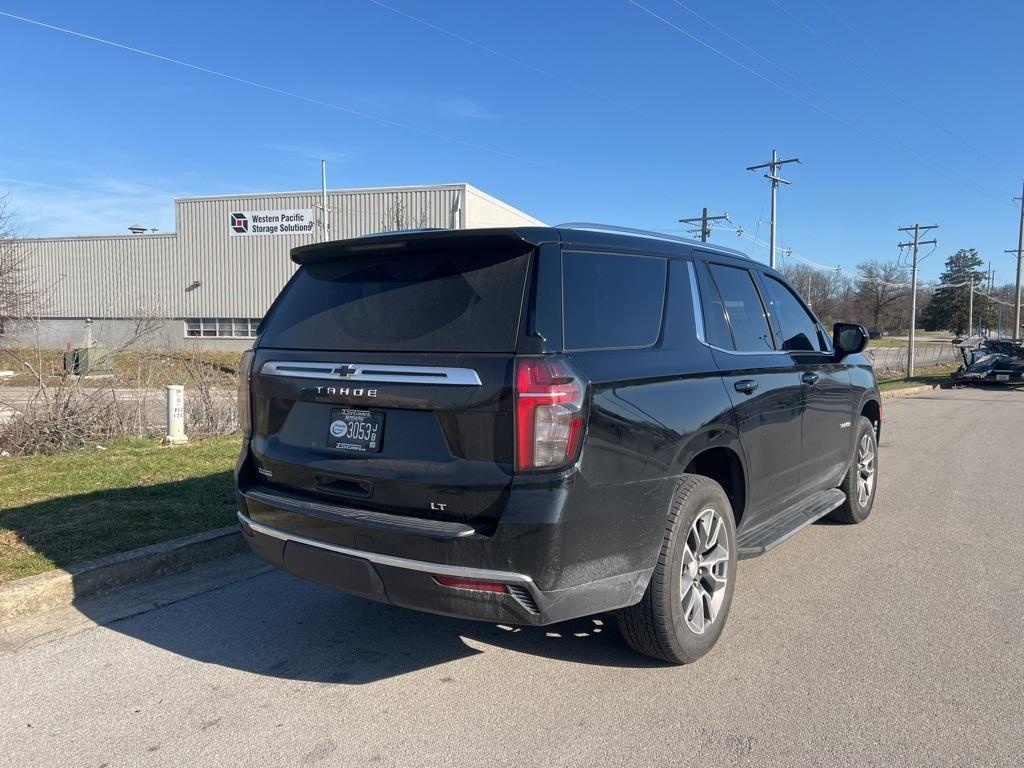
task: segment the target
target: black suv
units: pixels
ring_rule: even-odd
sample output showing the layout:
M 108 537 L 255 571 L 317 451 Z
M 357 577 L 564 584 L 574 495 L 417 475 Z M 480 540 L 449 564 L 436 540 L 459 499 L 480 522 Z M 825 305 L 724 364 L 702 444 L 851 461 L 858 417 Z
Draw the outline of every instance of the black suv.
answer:
M 240 525 L 258 556 L 296 575 L 367 598 L 446 615 L 513 624 L 539 625 L 615 610 L 624 637 L 635 650 L 676 664 L 694 660 L 711 649 L 727 620 L 739 559 L 758 556 L 825 514 L 851 524 L 869 516 L 876 487 L 881 407 L 872 369 L 862 352 L 868 337 L 862 326 L 837 324 L 832 339 L 783 276 L 731 250 L 661 235 L 589 225 L 559 227 L 403 232 L 299 247 L 291 254 L 299 269 L 269 310 L 252 350 L 244 354 L 240 403 L 245 439 L 236 474 Z

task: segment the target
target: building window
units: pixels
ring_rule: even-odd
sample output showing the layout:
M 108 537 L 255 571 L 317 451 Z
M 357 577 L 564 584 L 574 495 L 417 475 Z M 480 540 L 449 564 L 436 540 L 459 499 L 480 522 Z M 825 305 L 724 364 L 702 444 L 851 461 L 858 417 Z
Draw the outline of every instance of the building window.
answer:
M 232 338 L 254 338 L 260 322 L 260 318 L 193 318 L 185 320 L 185 337 Z

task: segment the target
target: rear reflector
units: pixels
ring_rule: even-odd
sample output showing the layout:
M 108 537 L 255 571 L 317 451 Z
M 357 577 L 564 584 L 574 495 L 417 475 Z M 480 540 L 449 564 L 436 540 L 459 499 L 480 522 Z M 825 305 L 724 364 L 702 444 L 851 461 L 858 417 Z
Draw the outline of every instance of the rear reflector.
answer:
M 434 575 L 433 578 L 440 584 L 444 586 L 456 588 L 488 592 L 507 593 L 507 587 L 505 584 L 497 582 L 475 580 L 439 575 Z

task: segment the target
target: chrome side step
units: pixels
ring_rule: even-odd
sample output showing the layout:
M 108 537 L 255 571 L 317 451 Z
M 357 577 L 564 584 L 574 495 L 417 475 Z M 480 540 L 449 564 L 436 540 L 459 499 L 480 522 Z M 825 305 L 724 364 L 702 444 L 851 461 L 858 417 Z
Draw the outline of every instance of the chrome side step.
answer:
M 749 531 L 745 530 L 737 534 L 738 559 L 746 559 L 759 556 L 783 542 L 798 532 L 838 507 L 846 500 L 846 495 L 840 489 L 831 489 L 816 493 L 792 506 L 763 524 Z

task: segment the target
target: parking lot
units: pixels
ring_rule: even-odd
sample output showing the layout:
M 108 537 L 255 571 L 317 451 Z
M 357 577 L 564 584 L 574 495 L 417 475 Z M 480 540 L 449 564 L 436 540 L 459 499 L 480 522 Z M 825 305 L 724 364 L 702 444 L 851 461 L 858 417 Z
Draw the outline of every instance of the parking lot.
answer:
M 0 676 L 4 681 L 0 764 L 13 766 L 500 765 L 1019 765 L 1024 751 L 1024 523 L 1020 493 L 1022 392 L 965 388 L 887 402 L 880 454 L 881 484 L 872 518 L 860 527 L 815 524 L 761 559 L 742 562 L 729 625 L 714 652 L 694 665 L 672 669 L 630 653 L 607 615 L 542 629 L 516 629 L 430 616 L 352 598 L 256 566 L 244 556 L 200 594 L 102 626 L 83 628 L 111 605 L 79 604 L 80 617 L 3 647 Z M 25 628 L 8 627 L 8 640 Z

